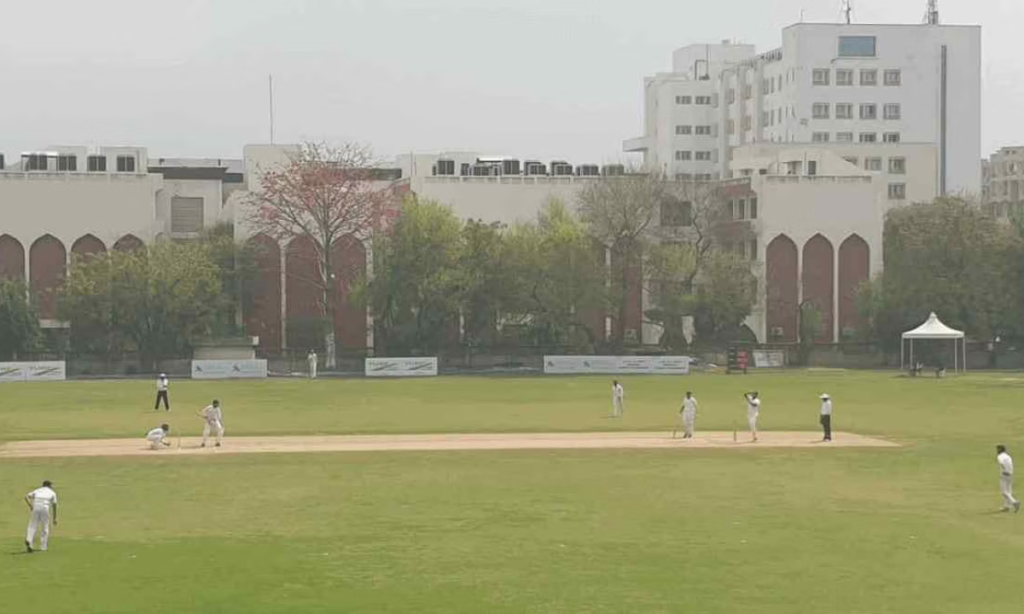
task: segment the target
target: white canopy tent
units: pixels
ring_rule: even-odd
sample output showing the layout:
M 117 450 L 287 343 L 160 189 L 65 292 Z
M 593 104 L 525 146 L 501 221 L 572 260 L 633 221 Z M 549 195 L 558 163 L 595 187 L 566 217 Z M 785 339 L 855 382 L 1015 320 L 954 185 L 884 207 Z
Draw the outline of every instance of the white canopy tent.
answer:
M 930 339 L 947 340 L 953 340 L 954 372 L 962 370 L 966 372 L 966 343 L 964 333 L 947 326 L 939 320 L 936 314 L 932 312 L 927 321 L 920 326 L 902 334 L 901 349 L 901 371 L 905 363 L 905 349 L 906 343 L 909 339 L 909 359 L 911 367 L 915 367 L 914 354 L 914 340 Z

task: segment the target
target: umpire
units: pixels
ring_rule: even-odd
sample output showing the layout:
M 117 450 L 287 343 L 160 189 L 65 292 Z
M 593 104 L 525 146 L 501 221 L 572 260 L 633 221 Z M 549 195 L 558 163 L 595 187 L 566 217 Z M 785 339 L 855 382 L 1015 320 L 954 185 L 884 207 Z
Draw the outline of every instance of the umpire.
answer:
M 169 380 L 165 373 L 161 373 L 158 377 L 157 382 L 157 395 L 154 410 L 158 411 L 161 400 L 162 400 L 166 411 L 170 411 L 168 393 Z
M 832 415 L 832 401 L 829 395 L 826 393 L 820 396 L 821 401 L 820 420 L 824 433 L 823 441 L 828 442 L 832 441 L 831 423 Z

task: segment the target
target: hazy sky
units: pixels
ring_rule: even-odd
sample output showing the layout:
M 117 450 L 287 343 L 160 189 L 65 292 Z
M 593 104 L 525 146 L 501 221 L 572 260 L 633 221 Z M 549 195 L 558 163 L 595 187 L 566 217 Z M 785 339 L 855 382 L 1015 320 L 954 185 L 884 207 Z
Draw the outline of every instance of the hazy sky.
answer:
M 243 144 L 268 141 L 267 74 L 274 74 L 277 142 L 305 139 L 355 140 L 371 144 L 382 156 L 411 151 L 480 150 L 489 153 L 598 163 L 621 158 L 621 141 L 640 134 L 643 76 L 669 69 L 674 47 L 729 39 L 756 44 L 761 51 L 781 45 L 780 29 L 799 20 L 802 8 L 807 21 L 838 21 L 840 0 L 176 0 L 171 2 L 148 0 L 0 0 L 0 150 L 9 156 L 48 145 L 141 145 L 153 156 L 240 157 Z M 1024 4 L 1021 0 L 939 0 L 943 22 L 983 25 L 983 152 L 1024 141 L 1024 54 L 1020 54 Z M 920 22 L 926 0 L 854 0 L 856 22 Z

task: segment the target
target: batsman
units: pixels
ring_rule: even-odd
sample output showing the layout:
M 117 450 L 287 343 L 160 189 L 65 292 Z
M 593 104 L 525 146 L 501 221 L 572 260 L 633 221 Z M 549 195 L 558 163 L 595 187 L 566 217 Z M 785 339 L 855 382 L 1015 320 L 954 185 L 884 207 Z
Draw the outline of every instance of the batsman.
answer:
M 222 411 L 220 401 L 215 398 L 210 405 L 198 412 L 198 416 L 204 420 L 204 426 L 201 447 L 206 447 L 210 435 L 212 431 L 216 439 L 216 447 L 221 447 L 222 439 L 224 432 Z

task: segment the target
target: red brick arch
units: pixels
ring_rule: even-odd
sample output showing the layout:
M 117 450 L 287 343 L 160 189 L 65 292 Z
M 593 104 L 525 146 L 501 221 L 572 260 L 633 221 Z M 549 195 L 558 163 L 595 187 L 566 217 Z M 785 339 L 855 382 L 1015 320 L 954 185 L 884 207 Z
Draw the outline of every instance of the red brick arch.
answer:
M 806 242 L 803 249 L 802 283 L 804 304 L 813 304 L 818 310 L 821 316 L 821 330 L 814 342 L 831 343 L 833 339 L 834 290 L 835 253 L 832 243 L 821 234 L 817 234 Z
M 23 245 L 16 239 L 9 234 L 0 235 L 0 281 L 24 281 L 25 277 L 25 251 Z
M 134 251 L 144 247 L 144 242 L 133 234 L 126 234 L 116 241 L 113 247 L 114 250 L 123 251 Z
M 281 284 L 281 251 L 278 242 L 265 234 L 259 234 L 249 239 L 248 244 L 253 250 L 259 273 L 247 292 L 249 300 L 245 312 L 246 329 L 249 335 L 259 336 L 261 348 L 272 350 L 280 350 L 282 345 Z
M 797 310 L 799 299 L 798 249 L 795 243 L 787 235 L 779 235 L 769 243 L 766 250 L 767 332 L 769 341 L 795 342 L 797 338 Z M 780 328 L 783 334 L 775 336 L 772 331 Z
M 357 306 L 352 299 L 352 291 L 356 283 L 365 275 L 367 263 L 366 249 L 362 241 L 351 235 L 346 235 L 335 243 L 332 253 L 332 264 L 336 273 L 335 294 L 337 307 L 335 321 L 336 336 L 339 343 L 339 349 L 361 349 L 366 347 L 367 335 L 367 310 L 365 306 Z
M 840 333 L 844 335 L 854 333 L 862 328 L 866 324 L 858 309 L 857 302 L 857 293 L 862 283 L 868 281 L 870 276 L 870 248 L 866 241 L 855 233 L 846 239 L 839 247 L 839 321 Z
M 45 319 L 55 319 L 57 314 L 56 296 L 64 278 L 67 259 L 67 253 L 63 243 L 52 235 L 46 234 L 36 240 L 30 248 L 30 287 L 38 302 L 40 316 Z
M 72 255 L 80 258 L 84 258 L 107 252 L 106 248 L 102 241 L 90 233 L 81 237 L 74 242 L 71 249 Z

